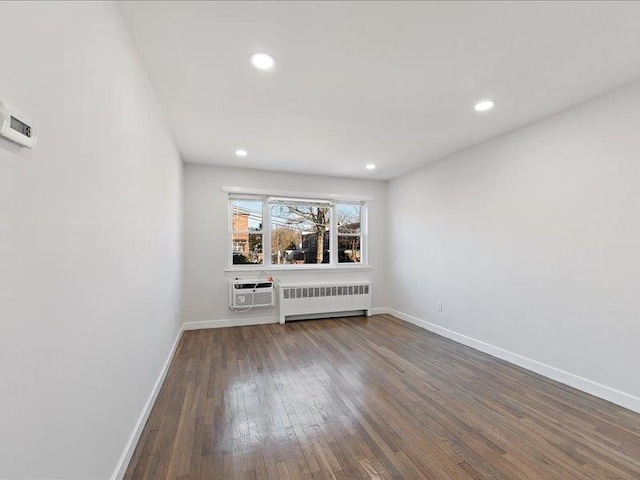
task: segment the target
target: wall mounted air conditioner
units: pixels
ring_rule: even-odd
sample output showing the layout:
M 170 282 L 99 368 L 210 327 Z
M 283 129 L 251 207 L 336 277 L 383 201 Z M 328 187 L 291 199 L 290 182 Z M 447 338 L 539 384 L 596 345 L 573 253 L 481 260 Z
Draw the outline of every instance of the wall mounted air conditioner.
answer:
M 230 309 L 248 309 L 258 307 L 270 307 L 275 305 L 275 298 L 273 282 L 269 281 L 239 279 L 230 281 Z

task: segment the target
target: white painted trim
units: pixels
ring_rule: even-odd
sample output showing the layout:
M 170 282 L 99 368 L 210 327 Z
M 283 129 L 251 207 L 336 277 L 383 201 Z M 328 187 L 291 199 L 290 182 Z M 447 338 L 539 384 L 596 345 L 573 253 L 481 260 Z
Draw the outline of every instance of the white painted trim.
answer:
M 259 195 L 271 197 L 280 197 L 304 199 L 312 199 L 352 201 L 364 201 L 369 202 L 374 200 L 373 196 L 332 193 L 320 193 L 293 191 L 284 191 L 265 189 L 251 188 L 228 186 L 221 186 L 221 192 L 228 193 L 254 195 Z
M 168 372 L 169 367 L 173 359 L 183 332 L 181 328 L 172 346 L 168 356 L 162 368 L 149 397 L 144 407 L 129 439 L 115 469 L 110 480 L 119 480 L 123 479 L 136 447 L 161 388 Z
M 377 308 L 372 308 L 371 311 L 372 315 L 390 314 L 390 311 L 388 307 L 375 307 Z
M 193 330 L 215 328 L 233 327 L 240 326 L 258 325 L 278 323 L 280 317 L 276 316 L 266 316 L 262 317 L 239 318 L 231 319 L 224 319 L 190 322 L 183 323 L 183 330 Z M 372 310 L 372 315 L 388 313 L 388 308 L 384 307 L 385 308 L 376 308 Z
M 183 324 L 183 330 L 192 330 L 213 328 L 234 327 L 238 326 L 259 325 L 265 324 L 278 323 L 278 316 L 267 316 L 263 317 L 236 318 L 230 319 L 222 319 L 191 322 L 187 322 Z
M 402 320 L 490 355 L 501 359 L 546 377 L 631 410 L 640 414 L 640 398 L 622 391 L 601 384 L 529 358 L 456 332 L 396 310 L 390 308 L 387 313 Z

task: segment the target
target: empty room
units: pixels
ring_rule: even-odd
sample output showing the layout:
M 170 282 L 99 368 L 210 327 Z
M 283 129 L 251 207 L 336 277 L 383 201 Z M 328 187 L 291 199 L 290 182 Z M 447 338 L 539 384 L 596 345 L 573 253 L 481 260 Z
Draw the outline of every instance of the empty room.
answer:
M 640 1 L 1 1 L 0 16 L 4 41 L 0 76 L 0 480 L 454 480 L 640 480 Z

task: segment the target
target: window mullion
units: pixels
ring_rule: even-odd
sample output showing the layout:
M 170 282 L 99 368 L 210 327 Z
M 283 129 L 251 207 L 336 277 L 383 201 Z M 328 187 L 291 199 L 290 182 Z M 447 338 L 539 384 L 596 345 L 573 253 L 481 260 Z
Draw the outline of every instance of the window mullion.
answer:
M 361 204 L 361 217 L 360 234 L 361 262 L 364 266 L 369 264 L 368 239 L 368 209 L 366 204 Z
M 233 238 L 234 234 L 233 227 L 233 205 L 231 201 L 228 201 L 228 225 L 227 244 L 228 242 L 227 251 L 228 249 L 227 256 L 227 261 L 229 266 L 232 267 L 233 265 Z
M 332 203 L 331 208 L 331 214 L 330 237 L 330 262 L 329 262 L 331 266 L 336 266 L 338 262 L 338 248 L 337 219 L 337 208 L 335 203 Z
M 263 223 L 262 227 L 263 235 L 263 264 L 266 269 L 270 268 L 272 263 L 271 253 L 271 223 L 269 203 L 269 199 L 265 197 L 263 200 Z

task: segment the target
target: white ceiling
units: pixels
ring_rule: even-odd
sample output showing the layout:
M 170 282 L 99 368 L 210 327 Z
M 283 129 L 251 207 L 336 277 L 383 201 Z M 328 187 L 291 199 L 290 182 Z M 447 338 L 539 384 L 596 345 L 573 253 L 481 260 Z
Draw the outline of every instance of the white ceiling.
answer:
M 367 178 L 388 179 L 568 107 L 640 77 L 640 3 L 601 2 L 157 2 L 120 2 L 121 10 L 185 161 L 273 170 Z M 271 53 L 278 63 L 272 72 L 257 71 L 248 63 L 249 55 L 257 50 Z M 497 100 L 496 109 L 480 115 L 472 109 L 475 101 L 487 97 Z M 250 153 L 242 160 L 233 154 L 238 147 Z M 372 161 L 379 167 L 373 173 L 363 167 Z

